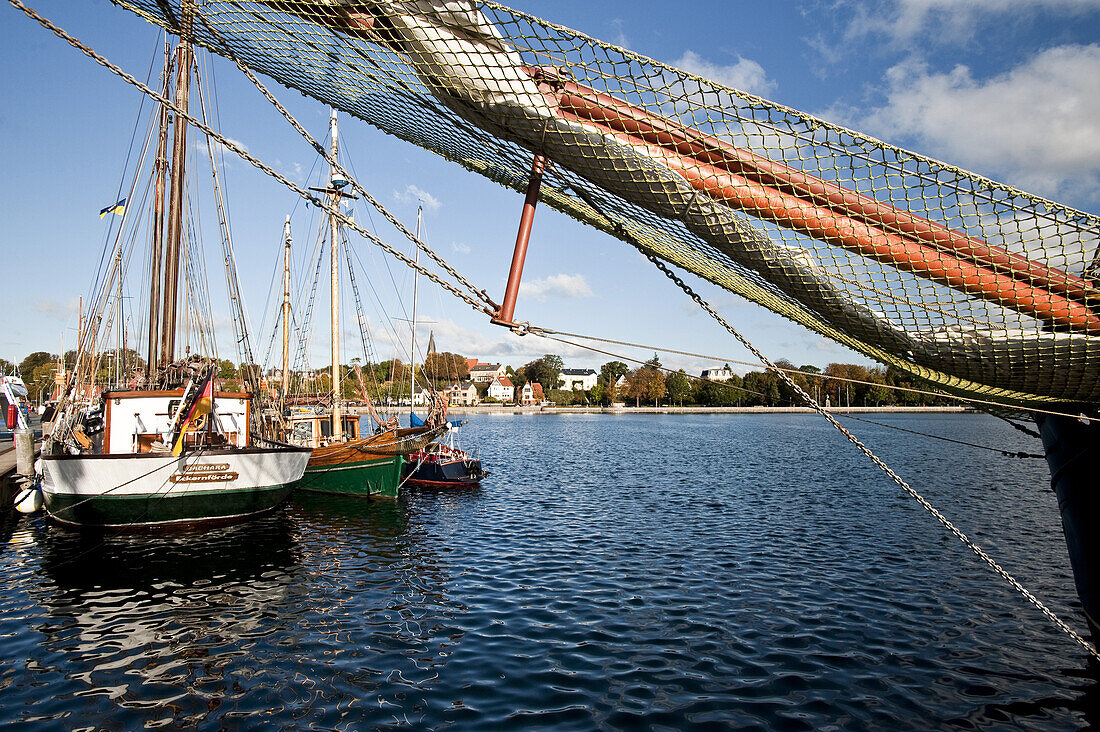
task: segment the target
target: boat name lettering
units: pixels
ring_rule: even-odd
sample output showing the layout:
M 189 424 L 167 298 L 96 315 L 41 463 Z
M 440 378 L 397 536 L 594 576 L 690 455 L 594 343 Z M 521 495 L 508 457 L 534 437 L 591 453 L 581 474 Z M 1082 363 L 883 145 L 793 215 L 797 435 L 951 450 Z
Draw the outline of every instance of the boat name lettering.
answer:
M 228 470 L 230 466 L 226 463 L 189 465 L 182 471 L 174 474 L 168 479 L 173 483 L 199 483 L 233 481 L 238 478 L 238 473 Z

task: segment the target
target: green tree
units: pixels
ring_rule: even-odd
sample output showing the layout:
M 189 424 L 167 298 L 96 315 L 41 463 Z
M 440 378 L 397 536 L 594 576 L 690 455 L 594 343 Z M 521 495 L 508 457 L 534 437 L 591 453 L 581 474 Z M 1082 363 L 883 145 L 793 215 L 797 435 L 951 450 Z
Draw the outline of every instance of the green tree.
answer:
M 703 380 L 698 383 L 694 396 L 695 401 L 704 406 L 720 406 L 730 404 L 731 390 L 720 383 L 707 380 Z
M 24 379 L 28 389 L 28 396 L 31 400 L 38 401 L 48 395 L 52 386 L 56 370 L 56 366 L 52 363 L 47 362 L 36 367 L 30 380 Z
M 32 353 L 27 356 L 20 362 L 19 367 L 20 377 L 28 384 L 35 379 L 35 370 L 45 364 L 53 364 L 57 359 L 57 355 L 42 351 Z
M 685 398 L 687 398 L 691 395 L 692 389 L 691 381 L 683 368 L 678 371 L 668 374 L 665 378 L 665 387 L 668 395 L 671 402 L 678 402 L 682 407 Z
M 533 382 L 541 384 L 546 391 L 555 390 L 560 384 L 560 373 L 563 367 L 564 363 L 561 357 L 553 354 L 547 354 L 525 365 L 522 369 L 525 382 Z
M 606 363 L 601 366 L 600 373 L 597 380 L 597 388 L 599 392 L 597 399 L 599 403 L 606 405 L 616 400 L 616 384 L 619 378 L 626 376 L 630 371 L 629 366 L 623 362 L 615 360 Z

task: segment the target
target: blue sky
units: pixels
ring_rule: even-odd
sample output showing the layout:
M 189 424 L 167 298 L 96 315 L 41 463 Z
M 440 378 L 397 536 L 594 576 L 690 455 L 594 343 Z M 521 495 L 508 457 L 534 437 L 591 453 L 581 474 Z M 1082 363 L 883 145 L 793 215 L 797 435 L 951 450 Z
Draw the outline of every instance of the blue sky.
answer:
M 515 2 L 513 6 L 682 68 L 1094 213 L 1100 200 L 1100 0 L 901 0 L 893 3 L 817 2 L 766 3 L 716 2 L 669 3 L 564 1 L 551 3 Z M 0 356 L 14 361 L 35 350 L 55 351 L 75 338 L 77 297 L 88 291 L 110 219 L 99 220 L 97 211 L 115 200 L 142 96 L 7 5 L 0 28 L 0 198 L 4 223 L 0 230 L 9 308 L 0 328 Z M 544 207 L 538 210 L 517 317 L 549 327 L 749 361 L 748 353 L 628 246 Z M 344 156 L 363 185 L 412 228 L 418 199 L 425 203 L 424 237 L 462 272 L 499 299 L 503 290 L 522 197 L 347 116 L 341 123 Z M 236 159 L 224 170 L 243 292 L 257 332 L 269 300 L 284 216 L 294 214 L 297 272 L 307 271 L 316 211 L 307 211 L 294 195 Z M 420 313 L 442 349 L 518 366 L 545 352 L 562 353 L 569 366 L 597 366 L 609 358 L 530 337 L 513 337 L 432 285 L 421 282 Z M 305 182 L 316 156 L 234 67 L 215 61 L 214 65 L 221 130 L 291 178 Z M 105 1 L 36 0 L 31 6 L 143 80 L 157 51 L 160 30 Z M 818 364 L 865 359 L 716 288 L 699 283 L 699 290 L 771 357 Z M 367 312 L 381 359 L 403 354 L 411 280 L 409 270 L 362 243 L 355 246 L 366 273 Z M 232 357 L 213 209 L 202 212 L 221 355 Z M 327 134 L 327 108 L 279 87 L 279 97 L 321 139 Z M 361 208 L 355 217 L 407 252 L 410 244 Z M 667 355 L 661 361 L 698 373 L 710 360 Z M 313 340 L 312 361 L 328 363 L 326 336 Z M 258 356 L 265 350 L 269 332 L 256 334 Z M 644 359 L 652 353 L 620 351 Z

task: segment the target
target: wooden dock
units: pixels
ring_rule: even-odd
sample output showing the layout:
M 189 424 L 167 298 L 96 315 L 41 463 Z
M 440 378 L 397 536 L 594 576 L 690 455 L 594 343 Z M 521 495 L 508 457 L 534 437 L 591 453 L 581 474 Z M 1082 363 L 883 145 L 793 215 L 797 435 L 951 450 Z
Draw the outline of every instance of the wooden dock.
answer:
M 12 443 L 0 451 L 0 478 L 7 478 L 9 472 L 14 472 L 16 465 L 16 451 Z

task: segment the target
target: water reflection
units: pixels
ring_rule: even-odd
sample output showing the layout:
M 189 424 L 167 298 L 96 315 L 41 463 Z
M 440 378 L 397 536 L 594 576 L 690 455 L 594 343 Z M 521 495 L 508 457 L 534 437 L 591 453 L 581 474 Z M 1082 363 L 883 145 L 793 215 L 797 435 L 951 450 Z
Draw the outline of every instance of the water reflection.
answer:
M 393 725 L 479 729 L 508 726 L 573 728 L 736 726 L 811 728 L 1015 727 L 1057 729 L 1100 722 L 1100 684 L 1084 656 L 870 467 L 843 457 L 833 434 L 808 419 L 591 418 L 484 421 L 484 451 L 499 468 L 479 492 L 411 492 L 396 503 L 302 494 L 274 516 L 197 535 L 96 538 L 24 519 L 0 554 L 0 721 L 51 721 L 55 727 L 225 726 L 364 729 Z M 926 452 L 891 433 L 870 433 L 875 448 L 1052 605 L 1072 617 L 1074 596 L 1053 500 L 1030 467 L 983 454 Z M 958 417 L 924 428 L 954 437 L 1012 440 L 1012 430 L 986 418 Z
M 202 531 L 178 531 L 165 534 L 111 535 L 72 531 L 41 522 L 34 529 L 42 577 L 33 594 L 46 614 L 34 628 L 41 634 L 40 662 L 30 668 L 39 682 L 49 681 L 54 705 L 63 711 L 80 698 L 80 707 L 120 713 L 133 723 L 197 723 L 230 698 L 241 695 L 245 687 L 225 674 L 257 644 L 270 642 L 287 627 L 270 621 L 288 602 L 288 596 L 301 568 L 291 526 L 283 513 L 241 524 Z

